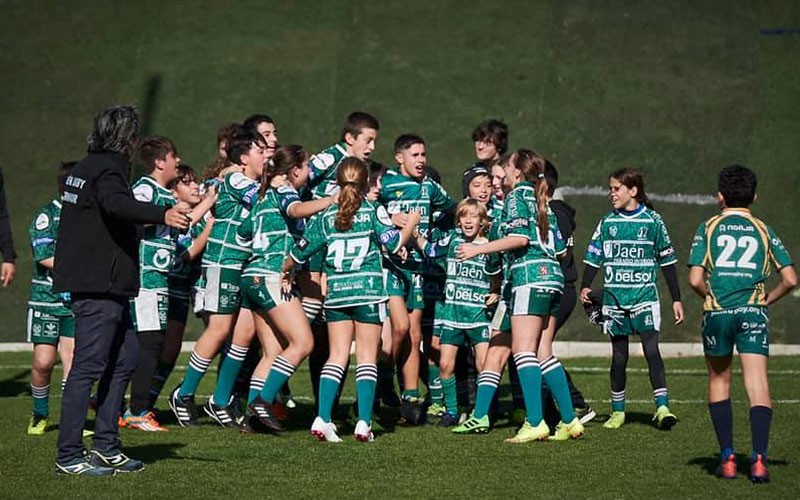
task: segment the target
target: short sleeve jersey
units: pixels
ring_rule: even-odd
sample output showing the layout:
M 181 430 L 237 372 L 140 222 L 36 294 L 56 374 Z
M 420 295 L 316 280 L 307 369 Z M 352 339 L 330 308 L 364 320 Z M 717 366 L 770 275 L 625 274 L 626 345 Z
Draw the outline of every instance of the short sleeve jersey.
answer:
M 232 172 L 227 174 L 218 189 L 218 197 L 213 209 L 215 219 L 202 260 L 204 267 L 214 266 L 235 269 L 239 270 L 250 255 L 250 242 L 240 237 L 237 231 L 242 222 L 250 215 L 250 211 L 258 197 L 259 183 L 249 178 L 240 172 Z
M 547 212 L 549 229 L 547 241 L 542 240 L 538 225 L 538 210 L 534 187 L 530 182 L 524 181 L 517 184 L 504 201 L 503 214 L 501 218 L 501 235 L 506 236 L 520 236 L 528 239 L 528 244 L 524 247 L 507 252 L 508 277 L 513 287 L 526 286 L 534 286 L 541 289 L 562 292 L 565 278 L 556 257 L 566 251 L 565 243 L 558 228 L 556 217 L 548 207 Z
M 431 218 L 434 211 L 449 211 L 455 206 L 455 202 L 447 193 L 442 186 L 427 176 L 420 182 L 393 170 L 388 170 L 381 180 L 381 188 L 378 199 L 390 215 L 401 213 L 407 213 L 413 210 L 421 211 L 421 220 L 419 224 L 419 231 L 423 236 L 428 237 L 431 224 Z M 411 247 L 409 253 L 408 260 L 418 266 L 423 262 L 423 257 L 416 247 Z M 404 265 L 399 258 L 392 258 L 392 263 L 402 268 Z
M 168 274 L 173 264 L 176 252 L 176 243 L 179 231 L 163 224 L 153 224 L 145 227 L 143 237 L 139 245 L 140 277 L 141 289 L 154 291 L 164 294 L 168 293 Z M 158 206 L 174 206 L 176 201 L 172 192 L 149 176 L 144 176 L 137 180 L 132 187 L 134 197 L 139 201 L 154 204 Z
M 267 189 L 263 197 L 258 201 L 251 214 L 239 228 L 239 237 L 243 239 L 252 239 L 252 255 L 243 272 L 243 276 L 278 276 L 281 271 L 282 265 L 292 246 L 294 238 L 290 229 L 290 225 L 296 224 L 296 220 L 288 215 L 289 206 L 301 202 L 295 189 L 289 186 Z
M 42 311 L 55 316 L 72 316 L 71 312 L 63 303 L 60 296 L 52 292 L 53 275 L 51 270 L 39 263 L 42 261 L 54 257 L 57 233 L 60 220 L 61 204 L 57 199 L 48 204 L 36 215 L 28 229 L 34 264 L 31 280 L 30 297 L 28 304 L 31 309 Z
M 743 208 L 726 209 L 720 214 L 709 219 L 698 227 L 693 240 L 688 265 L 703 267 L 707 274 L 707 294 L 703 309 L 709 311 L 734 308 L 741 306 L 766 306 L 766 296 L 765 281 L 770 274 L 772 267 L 779 269 L 793 264 L 787 249 L 772 228 Z
M 354 215 L 352 227 L 345 231 L 338 230 L 335 225 L 339 205 L 331 206 L 311 220 L 305 233 L 291 251 L 292 258 L 301 264 L 318 251 L 325 251 L 325 271 L 327 275 L 328 294 L 324 304 L 324 308 L 338 308 L 365 305 L 383 302 L 388 299 L 384 284 L 381 257 L 381 247 L 385 247 L 389 252 L 396 252 L 400 246 L 400 232 L 394 227 L 386 210 L 381 206 L 368 200 L 363 200 L 361 205 Z
M 465 329 L 489 325 L 490 321 L 486 314 L 485 298 L 491 289 L 491 276 L 498 274 L 501 269 L 501 260 L 499 254 L 479 255 L 461 262 L 456 255 L 456 250 L 461 243 L 468 243 L 459 230 L 452 230 L 440 240 L 431 242 L 425 245 L 424 252 L 428 257 L 446 256 L 447 276 L 445 286 L 445 300 L 441 319 L 443 324 L 452 328 Z M 487 243 L 487 239 L 483 238 L 473 243 L 478 244 Z
M 334 194 L 340 189 L 336 183 L 336 173 L 339 163 L 349 156 L 346 151 L 346 145 L 343 141 L 326 149 L 315 155 L 310 159 L 309 164 L 310 169 L 307 187 L 311 191 L 313 199 L 323 198 Z
M 593 234 L 584 258 L 584 263 L 595 268 L 604 267 L 604 304 L 627 308 L 659 302 L 656 281 L 657 268 L 677 263 L 677 258 L 665 225 L 660 215 L 643 205 L 629 213 L 615 210 L 605 215 L 598 224 Z

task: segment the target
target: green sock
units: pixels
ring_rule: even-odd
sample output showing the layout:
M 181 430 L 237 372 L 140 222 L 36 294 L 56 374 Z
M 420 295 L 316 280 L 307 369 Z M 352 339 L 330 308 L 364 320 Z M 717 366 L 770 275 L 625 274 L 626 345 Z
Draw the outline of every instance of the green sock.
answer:
M 402 399 L 407 400 L 415 399 L 419 399 L 420 395 L 420 393 L 418 389 L 413 389 L 409 390 L 403 390 L 402 393 Z
M 378 367 L 374 364 L 368 364 L 358 364 L 356 368 L 356 386 L 358 410 L 358 419 L 364 421 L 371 426 L 372 420 L 373 403 L 375 395 L 378 376 Z
M 297 368 L 282 356 L 278 356 L 273 363 L 260 394 L 261 398 L 268 403 L 274 402 L 276 396 L 282 386 L 291 376 Z
M 431 403 L 436 403 L 441 404 L 443 400 L 443 391 L 442 380 L 440 377 L 440 371 L 438 365 L 429 362 L 428 369 L 428 373 L 429 381 L 428 386 Z
M 447 412 L 457 416 L 458 412 L 458 407 L 456 385 L 456 377 L 452 375 L 448 378 L 441 378 L 443 397 L 444 395 L 444 404 Z
M 322 368 L 319 385 L 318 416 L 326 423 L 331 422 L 333 407 L 344 373 L 344 367 L 336 364 L 326 363 Z M 370 405 L 373 400 L 369 399 Z
M 259 378 L 253 376 L 250 381 L 249 387 L 248 400 L 248 404 L 252 402 L 260 393 L 264 385 L 265 379 Z
M 190 357 L 188 369 L 180 388 L 179 393 L 180 396 L 194 395 L 201 380 L 208 368 L 211 362 L 211 359 L 203 358 L 194 351 L 193 350 Z
M 479 419 L 485 417 L 488 413 L 501 378 L 501 374 L 496 372 L 488 371 L 483 371 L 478 375 L 477 382 L 476 398 L 473 412 L 473 416 Z
M 38 416 L 45 417 L 49 416 L 49 392 L 50 384 L 42 387 L 36 387 L 31 384 L 31 391 L 33 402 L 33 413 Z
M 668 392 L 666 388 L 658 388 L 653 391 L 654 395 L 654 400 L 656 408 L 663 406 L 668 406 Z
M 542 373 L 543 377 L 556 401 L 563 422 L 568 423 L 572 422 L 575 416 L 571 396 L 564 369 L 560 362 L 555 356 L 551 356 L 541 364 Z
M 625 412 L 625 404 L 626 400 L 625 391 L 624 389 L 621 391 L 611 391 L 611 402 L 612 412 Z
M 231 398 L 232 392 L 248 350 L 248 346 L 242 346 L 231 344 L 226 355 L 221 364 L 216 387 L 212 397 L 212 403 L 223 406 L 227 406 Z
M 520 381 L 523 391 L 523 397 L 525 401 L 527 419 L 528 423 L 534 426 L 538 425 L 543 419 L 542 399 L 542 378 L 541 369 L 535 353 L 531 352 L 519 352 L 513 355 Z

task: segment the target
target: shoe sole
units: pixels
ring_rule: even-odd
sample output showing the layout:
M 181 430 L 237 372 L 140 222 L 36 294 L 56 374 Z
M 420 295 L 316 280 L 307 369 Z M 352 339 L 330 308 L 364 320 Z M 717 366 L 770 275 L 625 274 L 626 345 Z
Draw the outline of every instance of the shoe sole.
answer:
M 663 430 L 670 430 L 673 426 L 677 424 L 677 417 L 667 416 L 665 417 L 664 417 L 659 425 L 659 428 Z
M 366 435 L 354 434 L 353 436 L 355 440 L 356 440 L 363 443 L 371 442 L 374 440 L 374 436 Z
M 328 440 L 325 435 L 324 432 L 316 430 L 311 430 L 310 433 L 318 440 L 322 442 L 329 442 L 336 443 L 341 442 L 341 438 L 337 441 Z

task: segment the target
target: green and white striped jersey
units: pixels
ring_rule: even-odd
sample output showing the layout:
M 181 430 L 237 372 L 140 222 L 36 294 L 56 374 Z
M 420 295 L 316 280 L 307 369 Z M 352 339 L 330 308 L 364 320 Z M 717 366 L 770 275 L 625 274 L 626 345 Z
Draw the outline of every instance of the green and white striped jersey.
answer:
M 54 257 L 58 226 L 60 221 L 61 201 L 53 200 L 42 208 L 33 220 L 28 229 L 34 264 L 31 278 L 30 297 L 27 305 L 32 309 L 41 311 L 56 316 L 72 316 L 71 311 L 64 305 L 60 296 L 52 292 L 53 275 L 51 270 L 38 262 Z
M 457 203 L 448 194 L 442 186 L 427 176 L 419 182 L 394 170 L 388 170 L 381 179 L 381 188 L 378 200 L 386 209 L 389 214 L 407 213 L 413 210 L 421 211 L 421 220 L 419 224 L 419 231 L 424 237 L 428 238 L 432 215 L 436 210 L 445 212 L 453 209 Z M 409 247 L 408 262 L 418 267 L 423 263 L 423 257 L 416 247 Z M 391 257 L 392 264 L 402 268 L 410 267 L 398 257 Z
M 584 259 L 585 264 L 598 268 L 604 266 L 604 304 L 610 307 L 625 307 L 646 306 L 658 302 L 659 298 L 656 282 L 657 268 L 677 263 L 677 258 L 665 225 L 660 215 L 643 205 L 636 210 L 629 212 L 615 210 L 608 213 L 600 220 L 593 234 Z
M 564 285 L 564 275 L 556 256 L 566 252 L 566 246 L 558 227 L 555 215 L 548 206 L 547 211 L 549 227 L 548 240 L 542 242 L 537 220 L 538 210 L 534 187 L 530 182 L 524 181 L 518 183 L 505 199 L 501 221 L 500 233 L 504 236 L 523 236 L 529 241 L 527 246 L 507 253 L 509 275 L 507 277 L 511 282 L 513 287 L 526 286 L 533 286 L 562 293 Z
M 382 206 L 365 199 L 355 214 L 352 227 L 346 231 L 338 231 L 335 226 L 339 205 L 334 205 L 319 214 L 310 221 L 304 234 L 291 251 L 291 256 L 297 263 L 303 263 L 312 255 L 320 251 L 325 251 L 324 269 L 327 275 L 327 283 L 328 293 L 324 304 L 324 308 L 338 308 L 372 304 L 387 301 L 388 297 L 385 287 L 381 259 L 381 247 L 385 247 L 389 252 L 394 253 L 400 249 L 400 232 L 394 227 L 388 214 Z
M 426 256 L 432 258 L 446 256 L 447 275 L 445 285 L 445 302 L 441 315 L 437 314 L 443 325 L 459 329 L 465 329 L 489 325 L 490 321 L 485 304 L 485 297 L 491 291 L 492 277 L 501 271 L 501 259 L 498 254 L 478 255 L 466 261 L 460 261 L 456 255 L 456 250 L 461 243 L 483 244 L 489 241 L 484 237 L 471 242 L 467 241 L 459 230 L 454 229 L 438 241 L 428 242 L 423 250 Z
M 298 224 L 298 220 L 291 218 L 288 214 L 289 207 L 295 203 L 301 202 L 297 192 L 293 187 L 286 185 L 280 187 L 267 189 L 263 197 L 258 201 L 249 217 L 244 220 L 238 229 L 240 238 L 252 240 L 252 255 L 244 267 L 243 276 L 280 276 L 282 265 L 295 241 L 289 226 Z
M 168 274 L 173 264 L 175 255 L 178 230 L 162 224 L 145 225 L 143 237 L 139 244 L 140 284 L 141 289 L 154 291 L 164 294 L 168 293 Z M 158 206 L 173 206 L 176 202 L 173 193 L 150 176 L 143 176 L 134 183 L 132 187 L 134 196 L 138 201 L 154 204 Z
M 307 187 L 312 194 L 313 199 L 317 199 L 331 196 L 340 190 L 336 182 L 336 174 L 338 166 L 342 161 L 349 156 L 346 151 L 346 143 L 340 142 L 326 149 L 315 155 L 310 159 L 309 164 L 310 169 Z
M 231 172 L 225 176 L 218 189 L 218 196 L 213 209 L 215 219 L 202 260 L 203 267 L 221 267 L 240 270 L 250 255 L 250 241 L 241 237 L 238 233 L 238 228 L 245 219 L 250 216 L 250 210 L 258 199 L 259 183 L 239 172 Z

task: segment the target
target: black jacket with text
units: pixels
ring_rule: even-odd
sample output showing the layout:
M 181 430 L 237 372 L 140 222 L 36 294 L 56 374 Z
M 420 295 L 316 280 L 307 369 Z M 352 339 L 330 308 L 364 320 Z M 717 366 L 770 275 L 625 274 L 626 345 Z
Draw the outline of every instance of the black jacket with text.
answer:
M 115 153 L 89 153 L 86 158 L 76 165 L 67 179 L 62 201 L 62 210 L 56 245 L 54 269 L 54 291 L 90 294 L 103 294 L 132 297 L 139 294 L 139 256 L 138 249 L 141 232 L 141 224 L 161 223 L 168 208 L 136 201 L 129 186 L 130 164 L 125 156 Z

